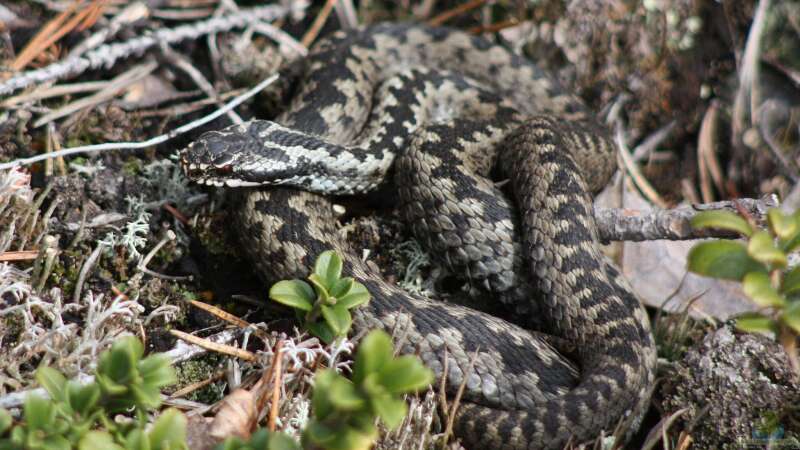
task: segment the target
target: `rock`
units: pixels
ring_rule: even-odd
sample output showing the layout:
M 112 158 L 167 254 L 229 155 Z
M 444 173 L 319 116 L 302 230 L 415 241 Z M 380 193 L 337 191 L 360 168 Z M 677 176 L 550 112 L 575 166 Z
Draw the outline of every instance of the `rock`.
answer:
M 796 434 L 799 430 L 789 430 L 790 424 L 798 422 L 789 420 L 784 416 L 800 399 L 800 387 L 782 346 L 765 336 L 740 333 L 727 326 L 705 336 L 700 344 L 688 351 L 683 360 L 678 363 L 672 375 L 667 377 L 663 390 L 664 417 L 683 408 L 690 408 L 681 418 L 684 425 L 694 423 L 693 427 L 685 429 L 693 437 L 695 448 L 739 449 L 755 443 L 760 449 L 765 447 L 767 437 L 774 439 L 786 439 L 792 431 Z M 765 431 L 764 423 L 777 419 L 776 426 Z

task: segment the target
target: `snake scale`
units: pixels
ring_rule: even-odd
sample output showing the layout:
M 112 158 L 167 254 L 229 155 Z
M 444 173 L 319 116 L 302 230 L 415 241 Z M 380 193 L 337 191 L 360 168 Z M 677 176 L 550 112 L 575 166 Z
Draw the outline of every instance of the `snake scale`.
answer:
M 467 385 L 455 420 L 455 431 L 467 448 L 563 448 L 566 444 L 586 442 L 626 419 L 637 428 L 647 404 L 654 377 L 655 349 L 646 313 L 620 273 L 600 252 L 589 193 L 601 187 L 614 169 L 614 147 L 577 98 L 561 90 L 555 81 L 530 61 L 484 39 L 450 29 L 389 23 L 335 33 L 317 44 L 307 59 L 305 72 L 285 112 L 273 121 L 257 120 L 204 134 L 181 153 L 186 175 L 206 185 L 241 187 L 270 185 L 270 189 L 243 189 L 234 220 L 245 250 L 265 281 L 305 277 L 318 254 L 332 247 L 345 256 L 346 270 L 368 288 L 374 298 L 355 315 L 356 328 L 400 329 L 406 336 L 403 352 L 416 352 L 438 377 L 445 376 L 450 394 L 465 380 Z M 501 299 L 514 299 L 517 313 L 533 315 L 549 332 L 568 344 L 575 362 L 556 350 L 551 339 L 513 323 L 470 308 L 410 294 L 386 282 L 338 236 L 330 195 L 365 193 L 392 182 L 400 197 L 399 208 L 434 258 Z M 526 284 L 535 290 L 524 295 L 505 295 Z M 510 180 L 503 192 L 492 179 Z M 447 374 L 442 374 L 444 353 L 449 360 Z M 474 370 L 467 372 L 474 356 Z

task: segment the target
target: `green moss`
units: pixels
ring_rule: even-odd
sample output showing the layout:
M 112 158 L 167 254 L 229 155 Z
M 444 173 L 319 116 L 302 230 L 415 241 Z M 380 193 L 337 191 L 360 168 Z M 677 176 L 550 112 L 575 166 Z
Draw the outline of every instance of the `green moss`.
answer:
M 184 387 L 188 385 L 206 380 L 211 377 L 220 370 L 223 362 L 223 358 L 216 354 L 208 354 L 200 358 L 182 363 L 176 367 L 178 382 L 176 386 L 176 390 Z M 210 404 L 214 403 L 224 397 L 223 387 L 221 386 L 224 380 L 217 382 L 211 383 L 187 395 L 184 399 Z
M 142 174 L 142 162 L 140 159 L 133 157 L 128 157 L 122 166 L 122 172 L 127 175 L 132 176 L 136 176 Z

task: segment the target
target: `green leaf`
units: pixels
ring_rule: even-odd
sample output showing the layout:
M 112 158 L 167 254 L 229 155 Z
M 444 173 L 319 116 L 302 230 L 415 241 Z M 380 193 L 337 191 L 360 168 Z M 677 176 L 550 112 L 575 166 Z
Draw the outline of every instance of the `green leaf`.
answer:
M 260 447 L 261 449 L 276 450 L 301 450 L 298 444 L 291 437 L 284 433 L 280 432 L 275 432 L 271 433 L 268 433 L 268 443 L 266 447 Z M 258 446 L 253 446 L 254 449 L 259 449 Z
M 151 448 L 150 443 L 143 429 L 137 428 L 131 431 L 125 438 L 125 446 L 126 450 L 150 450 Z
M 370 294 L 365 286 L 360 283 L 355 282 L 344 296 L 339 297 L 338 305 L 345 307 L 347 309 L 351 309 L 367 302 L 370 298 Z
M 338 375 L 335 371 L 328 369 L 322 369 L 315 374 L 314 381 L 314 388 L 312 396 L 312 406 L 315 417 L 324 420 L 333 412 L 333 405 L 328 394 L 330 387 Z
M 756 303 L 760 307 L 779 307 L 785 304 L 785 300 L 772 285 L 769 276 L 762 272 L 752 272 L 745 275 L 742 286 L 744 293 Z
M 346 277 L 338 280 L 330 290 L 330 295 L 337 298 L 337 299 L 342 297 L 348 293 L 352 287 L 354 283 L 354 279 L 351 277 Z
M 784 274 L 781 286 L 781 291 L 784 295 L 789 296 L 800 292 L 800 265 L 796 266 L 786 273 Z
M 324 424 L 314 420 L 305 429 L 303 435 L 303 441 L 310 441 L 313 445 L 304 445 L 304 448 L 322 448 L 328 450 L 367 450 L 371 448 L 373 443 L 377 436 L 377 430 L 373 427 L 372 433 L 363 433 L 348 427 L 335 427 Z
M 125 394 L 128 390 L 128 386 L 125 384 L 117 383 L 113 380 L 99 372 L 95 374 L 95 379 L 103 392 L 109 396 L 116 396 Z
M 347 379 L 338 374 L 331 382 L 327 389 L 327 393 L 330 403 L 338 412 L 347 411 L 354 411 L 365 407 L 365 400 L 360 394 L 355 386 Z
M 50 431 L 55 421 L 55 409 L 52 401 L 44 398 L 38 395 L 33 394 L 27 396 L 23 405 L 25 421 L 26 421 L 29 429 L 36 430 Z
M 787 263 L 787 258 L 785 253 L 774 245 L 772 236 L 767 231 L 757 231 L 750 239 L 747 249 L 748 254 L 755 260 L 765 264 L 773 265 L 779 267 L 785 267 Z
M 396 428 L 400 424 L 407 413 L 407 406 L 406 402 L 387 393 L 387 394 L 372 398 L 371 404 L 375 411 L 389 430 Z
M 717 240 L 699 243 L 690 250 L 688 257 L 688 266 L 689 270 L 700 275 L 711 277 L 741 281 L 745 274 L 749 272 L 760 271 L 766 272 L 766 268 L 749 256 L 745 247 L 741 243 L 729 240 Z
M 144 408 L 146 410 L 158 408 L 161 404 L 161 397 L 159 388 L 144 384 L 135 384 L 130 386 L 130 390 L 137 406 Z
M 335 284 L 340 278 L 342 270 L 342 260 L 334 251 L 330 250 L 320 254 L 315 263 L 314 272 L 324 284 L 324 285 L 329 293 Z
M 753 333 L 759 332 L 760 333 L 777 333 L 778 329 L 777 324 L 770 318 L 758 313 L 744 313 L 736 318 L 736 327 L 743 331 Z
M 96 383 L 90 383 L 83 385 L 77 382 L 69 381 L 66 387 L 66 401 L 73 410 L 84 418 L 88 416 L 93 408 L 97 405 L 101 395 L 100 386 Z
M 94 430 L 96 431 L 90 431 L 81 438 L 78 444 L 78 450 L 97 450 L 101 449 L 116 450 L 125 450 L 125 448 L 115 443 L 114 439 L 111 434 L 106 431 Z
M 717 211 L 704 211 L 699 213 L 692 218 L 691 222 L 692 228 L 712 228 L 732 231 L 749 237 L 753 231 L 751 227 L 747 221 L 737 214 L 729 211 L 715 210 Z
M 116 383 L 125 384 L 139 372 L 136 369 L 136 364 L 143 354 L 144 350 L 142 344 L 136 337 L 130 336 L 126 336 L 115 342 L 109 350 L 100 355 L 100 360 L 97 371 Z
M 50 367 L 42 366 L 37 369 L 35 376 L 36 379 L 40 385 L 50 396 L 53 400 L 60 401 L 65 401 L 65 386 L 67 382 L 66 378 L 57 370 Z
M 154 387 L 159 388 L 171 385 L 177 382 L 177 376 L 175 370 L 172 368 L 170 359 L 165 354 L 153 354 L 142 360 L 139 364 L 139 370 L 144 383 Z
M 433 380 L 434 374 L 422 364 L 416 356 L 409 355 L 405 355 L 394 359 L 383 366 L 379 372 L 379 383 L 389 392 L 397 394 L 416 391 L 428 387 Z
M 788 307 L 784 309 L 780 317 L 783 322 L 792 329 L 796 333 L 800 333 L 800 301 L 795 301 L 790 303 Z
M 314 444 L 326 449 L 330 448 L 329 446 L 336 438 L 337 431 L 334 429 L 324 424 L 317 420 L 312 420 L 307 426 L 303 432 L 303 438 L 309 440 Z
M 308 278 L 314 288 L 314 290 L 316 293 L 316 298 L 321 299 L 323 303 L 328 303 L 331 296 L 327 287 L 324 280 L 320 278 L 317 274 L 313 273 Z
M 783 242 L 793 239 L 800 230 L 797 219 L 794 215 L 786 215 L 778 208 L 773 208 L 768 211 L 767 216 L 768 223 L 770 228 L 777 237 Z
M 370 373 L 376 372 L 385 365 L 392 359 L 394 350 L 390 336 L 381 330 L 373 330 L 363 339 L 359 345 L 353 368 L 353 382 L 360 385 Z
M 69 440 L 68 440 L 62 435 L 50 435 L 43 439 L 39 448 L 50 450 L 71 450 L 72 446 Z M 112 447 L 112 450 L 116 450 L 116 449 Z
M 186 436 L 187 420 L 185 415 L 175 408 L 169 408 L 160 415 L 148 433 L 148 439 L 151 447 L 155 449 L 174 449 L 183 448 L 186 442 Z
M 13 422 L 13 418 L 10 412 L 4 408 L 0 408 L 0 437 L 12 426 Z
M 312 334 L 320 339 L 327 344 L 331 344 L 335 340 L 337 336 L 326 322 L 317 322 L 313 323 L 306 323 L 305 326 Z
M 309 284 L 301 280 L 284 280 L 276 283 L 272 286 L 269 292 L 269 297 L 273 300 L 285 305 L 305 311 L 309 311 L 313 308 L 313 304 L 316 299 L 314 291 Z
M 342 336 L 347 334 L 350 328 L 352 321 L 351 316 L 347 308 L 337 304 L 337 305 L 330 307 L 325 305 L 321 306 L 321 312 L 326 322 L 334 333 L 338 336 Z

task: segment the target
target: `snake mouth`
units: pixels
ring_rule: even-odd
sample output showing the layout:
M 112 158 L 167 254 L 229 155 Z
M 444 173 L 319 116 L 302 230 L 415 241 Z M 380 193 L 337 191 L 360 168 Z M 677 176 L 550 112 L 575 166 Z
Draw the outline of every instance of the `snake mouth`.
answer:
M 234 177 L 234 167 L 230 164 L 215 165 L 213 164 L 189 162 L 184 154 L 181 159 L 181 163 L 185 176 L 198 184 L 202 185 L 220 187 L 224 186 L 231 187 L 249 187 L 260 186 L 263 184 Z

